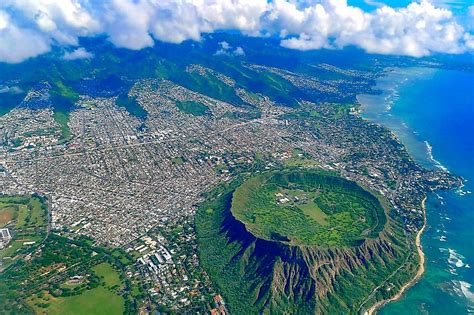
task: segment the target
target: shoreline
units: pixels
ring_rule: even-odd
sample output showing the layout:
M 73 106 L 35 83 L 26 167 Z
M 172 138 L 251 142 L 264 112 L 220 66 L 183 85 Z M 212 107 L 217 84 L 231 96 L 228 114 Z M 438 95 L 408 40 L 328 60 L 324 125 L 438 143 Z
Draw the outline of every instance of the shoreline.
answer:
M 422 201 L 423 217 L 423 225 L 416 235 L 415 242 L 418 254 L 420 258 L 418 271 L 412 279 L 401 287 L 399 291 L 394 296 L 390 298 L 385 300 L 379 301 L 372 306 L 364 312 L 364 315 L 374 315 L 381 308 L 388 303 L 393 302 L 399 300 L 408 289 L 419 281 L 425 270 L 425 254 L 424 254 L 421 242 L 421 237 L 426 227 L 427 222 L 426 215 L 426 207 L 425 205 L 427 197 L 425 196 Z

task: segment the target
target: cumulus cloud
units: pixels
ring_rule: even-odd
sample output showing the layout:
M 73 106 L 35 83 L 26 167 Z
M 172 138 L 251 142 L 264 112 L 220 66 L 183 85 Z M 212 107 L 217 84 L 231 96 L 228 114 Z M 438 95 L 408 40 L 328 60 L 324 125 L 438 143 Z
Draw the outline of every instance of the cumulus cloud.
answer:
M 237 46 L 233 52 L 234 55 L 239 56 L 244 56 L 245 54 L 245 52 L 242 47 L 239 46 L 238 48 Z
M 101 31 L 100 20 L 81 4 L 89 1 L 67 0 L 56 1 L 44 0 L 2 0 L 0 3 L 0 61 L 13 62 L 20 62 L 28 58 L 33 57 L 48 52 L 53 44 L 68 45 L 77 45 L 79 36 L 88 36 Z
M 93 54 L 87 51 L 85 48 L 81 47 L 69 52 L 67 52 L 63 55 L 62 59 L 67 60 L 89 59 L 93 58 Z
M 236 56 L 245 56 L 245 52 L 243 48 L 239 46 L 240 47 L 233 48 L 228 42 L 224 41 L 218 43 L 220 47 L 215 53 L 215 55 L 219 55 Z
M 4 11 L 0 10 L 0 61 L 11 62 L 11 63 L 20 62 L 28 58 L 33 57 L 46 52 L 50 50 L 50 44 L 49 39 L 42 34 L 42 33 L 35 30 L 20 27 L 12 20 L 9 14 Z
M 338 48 L 350 45 L 358 46 L 371 53 L 392 54 L 398 54 L 418 57 L 428 55 L 434 52 L 455 53 L 460 53 L 466 50 L 464 29 L 454 19 L 451 12 L 447 9 L 435 8 L 430 2 L 412 3 L 405 8 L 395 9 L 386 6 L 379 8 L 371 13 L 367 13 L 355 7 L 348 6 L 345 0 L 329 0 L 323 4 L 319 4 L 301 11 L 293 8 L 285 13 L 288 14 L 292 12 L 303 13 L 299 21 L 294 21 L 289 32 L 293 34 L 300 34 L 281 41 L 284 46 L 297 49 Z M 276 16 L 276 20 L 289 18 Z M 284 1 L 276 0 L 277 4 Z
M 237 30 L 249 36 L 280 36 L 282 45 L 289 48 L 305 50 L 324 48 L 338 48 L 355 45 L 371 53 L 394 54 L 414 56 L 423 56 L 438 52 L 445 53 L 460 53 L 473 49 L 473 36 L 458 23 L 449 10 L 435 7 L 425 0 L 397 9 L 382 5 L 370 13 L 348 4 L 346 0 L 308 0 L 304 1 L 284 0 L 107 0 L 100 1 L 82 0 L 1 0 L 0 5 L 0 61 L 17 62 L 49 51 L 53 45 L 78 46 L 78 38 L 103 34 L 116 46 L 136 50 L 154 45 L 155 40 L 176 43 L 191 40 L 200 41 L 203 33 L 211 33 L 217 30 Z M 236 47 L 232 53 L 237 56 L 245 54 L 241 47 Z M 228 49 L 222 48 L 223 52 L 229 53 Z
M 0 94 L 6 93 L 13 94 L 18 94 L 23 92 L 21 88 L 17 86 L 1 86 L 0 84 Z
M 232 47 L 231 46 L 228 42 L 224 41 L 217 43 L 220 44 L 218 45 L 222 47 L 220 48 L 224 50 L 228 50 Z

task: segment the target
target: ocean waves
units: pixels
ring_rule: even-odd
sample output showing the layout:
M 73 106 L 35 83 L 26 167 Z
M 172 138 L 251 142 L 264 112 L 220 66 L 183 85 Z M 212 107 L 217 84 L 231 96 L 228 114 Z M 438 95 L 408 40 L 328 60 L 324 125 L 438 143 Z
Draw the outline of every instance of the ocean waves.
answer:
M 424 142 L 426 146 L 426 149 L 429 160 L 434 164 L 434 166 L 444 171 L 448 172 L 448 169 L 444 166 L 437 160 L 434 158 L 433 153 L 433 148 L 428 141 L 425 140 Z
M 452 281 L 453 285 L 454 291 L 459 297 L 464 298 L 465 298 L 470 305 L 471 309 L 471 314 L 474 310 L 472 307 L 474 307 L 474 293 L 472 288 L 472 284 L 465 281 L 460 281 L 454 280 L 456 281 Z
M 436 192 L 428 196 L 427 209 L 428 227 L 422 240 L 427 260 L 426 272 L 419 285 L 409 290 L 404 298 L 382 309 L 381 314 L 395 315 L 404 313 L 417 314 L 428 313 L 432 315 L 445 314 L 474 314 L 474 271 L 471 267 L 474 263 L 474 239 L 472 225 L 474 221 L 474 199 L 469 190 L 473 191 L 474 174 L 472 166 L 474 162 L 472 140 L 474 116 L 472 98 L 463 97 L 472 87 L 474 80 L 472 74 L 441 70 L 430 70 L 414 68 L 410 69 L 395 69 L 377 81 L 376 89 L 381 91 L 379 95 L 357 98 L 361 104 L 363 117 L 388 128 L 397 135 L 417 162 L 427 168 L 450 172 L 463 177 L 465 186 L 454 192 Z

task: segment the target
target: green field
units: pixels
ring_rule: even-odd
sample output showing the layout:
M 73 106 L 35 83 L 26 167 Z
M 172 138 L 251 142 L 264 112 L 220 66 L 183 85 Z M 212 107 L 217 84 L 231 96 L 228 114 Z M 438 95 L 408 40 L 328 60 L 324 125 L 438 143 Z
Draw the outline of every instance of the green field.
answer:
M 320 224 L 324 226 L 328 225 L 328 215 L 322 211 L 314 201 L 309 202 L 299 205 L 298 204 L 298 208 L 302 210 L 305 215 L 311 218 Z
M 335 246 L 355 246 L 361 243 L 364 239 L 376 237 L 383 228 L 386 220 L 384 210 L 378 198 L 355 183 L 333 175 L 324 174 L 317 171 L 296 171 L 271 172 L 259 175 L 249 179 L 240 186 L 233 194 L 232 207 L 232 214 L 246 226 L 249 231 L 256 236 L 267 240 L 282 241 L 302 245 Z
M 171 161 L 173 165 L 182 165 L 185 161 L 183 157 L 174 157 L 176 158 L 172 158 Z
M 146 119 L 148 115 L 148 112 L 142 107 L 140 105 L 137 100 L 133 97 L 130 97 L 125 93 L 118 95 L 116 102 L 117 106 L 122 107 L 123 107 L 132 115 L 140 119 Z
M 68 124 L 69 120 L 69 112 L 65 112 L 56 111 L 53 115 L 54 120 L 60 125 L 61 129 L 61 139 L 62 141 L 66 141 L 70 139 L 72 135 L 69 128 Z
M 11 232 L 13 237 L 5 249 L 0 250 L 0 314 L 113 314 L 136 313 L 135 303 L 130 293 L 135 287 L 125 280 L 123 273 L 124 266 L 131 263 L 131 258 L 118 247 L 112 251 L 99 247 L 93 247 L 90 240 L 79 237 L 76 241 L 51 233 L 47 234 L 48 212 L 45 198 L 36 194 L 29 196 L 0 196 L 0 227 L 7 227 Z
M 67 297 L 54 297 L 48 294 L 44 294 L 42 298 L 34 297 L 26 301 L 35 311 L 38 314 L 79 315 L 96 315 L 108 314 L 112 315 L 124 313 L 124 303 L 123 298 L 111 291 L 103 287 L 99 287 L 85 291 L 79 295 Z M 47 307 L 40 307 L 36 304 L 40 304 Z
M 26 205 L 19 205 L 17 209 L 18 209 L 15 227 L 17 228 L 21 228 L 26 225 L 26 221 L 27 221 L 30 215 L 30 212 Z
M 113 253 L 106 248 L 94 247 L 88 239 L 81 237 L 74 240 L 50 233 L 42 243 L 41 251 L 33 255 L 31 259 L 17 259 L 11 267 L 0 272 L 0 314 L 9 313 L 14 310 L 16 314 L 29 314 L 33 311 L 37 314 L 112 314 L 137 313 L 131 292 L 137 288 L 125 279 L 123 260 L 130 261 L 128 255 L 120 249 L 114 249 Z
M 80 95 L 71 87 L 67 85 L 61 80 L 55 80 L 50 93 L 50 98 L 53 105 L 54 113 L 53 117 L 56 122 L 61 126 L 61 141 L 64 142 L 68 141 L 72 135 L 68 126 L 69 118 L 70 113 L 79 99 Z
M 98 276 L 102 279 L 103 279 L 105 286 L 109 287 L 110 288 L 114 287 L 118 287 L 122 285 L 122 282 L 119 275 L 115 269 L 108 263 L 101 263 L 101 264 L 94 266 L 92 269 L 96 274 Z
M 14 256 L 17 259 L 29 249 L 33 245 L 24 245 L 25 242 L 37 242 L 44 238 L 46 234 L 47 218 L 47 209 L 45 201 L 41 196 L 8 196 L 0 197 L 0 228 L 4 227 L 9 228 L 13 237 L 7 247 L 0 250 L 0 259 L 5 259 L 3 267 L 6 267 L 15 261 Z
M 80 294 L 66 297 L 56 297 L 46 292 L 40 295 L 35 295 L 27 299 L 27 303 L 39 314 L 107 314 L 123 314 L 124 310 L 124 299 L 115 292 L 124 285 L 123 284 L 118 273 L 109 262 L 104 262 L 90 268 L 101 280 L 101 286 L 82 291 Z M 61 285 L 61 288 L 67 288 L 73 290 L 81 285 L 69 285 L 68 283 Z
M 0 203 L 0 228 L 3 228 L 6 224 L 14 219 L 18 216 L 18 210 L 16 206 L 10 206 L 12 205 L 4 204 Z
M 201 116 L 205 115 L 209 113 L 209 107 L 201 103 L 192 101 L 177 101 L 176 105 L 182 112 L 195 116 Z
M 52 92 L 63 97 L 76 101 L 78 98 L 79 100 L 79 94 L 70 87 L 64 84 L 64 82 L 57 80 L 56 82 L 55 80 L 53 87 Z

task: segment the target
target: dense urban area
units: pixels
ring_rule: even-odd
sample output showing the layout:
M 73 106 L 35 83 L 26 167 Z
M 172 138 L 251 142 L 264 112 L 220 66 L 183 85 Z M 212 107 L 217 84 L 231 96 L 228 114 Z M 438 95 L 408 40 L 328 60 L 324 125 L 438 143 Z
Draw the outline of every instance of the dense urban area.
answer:
M 12 295 L 0 296 L 0 301 L 13 301 L 10 306 L 42 313 L 66 311 L 67 299 L 85 298 L 92 289 L 96 295 L 116 302 L 116 312 L 181 311 L 218 314 L 229 314 L 224 295 L 209 277 L 200 264 L 194 218 L 196 210 L 206 198 L 206 193 L 220 184 L 233 181 L 240 174 L 288 167 L 322 169 L 336 173 L 378 193 L 388 200 L 394 217 L 402 222 L 407 235 L 414 235 L 423 223 L 422 200 L 427 191 L 452 188 L 462 180 L 440 169 L 425 169 L 416 164 L 393 133 L 362 118 L 358 102 L 332 102 L 331 98 L 345 100 L 359 93 L 368 93 L 373 80 L 383 72 L 344 69 L 325 63 L 311 65 L 319 71 L 335 75 L 338 79 L 324 80 L 283 69 L 255 64 L 244 64 L 244 68 L 286 84 L 321 97 L 319 101 L 299 100 L 290 107 L 273 97 L 244 88 L 230 76 L 199 64 L 188 65 L 185 70 L 190 75 L 201 77 L 233 92 L 239 99 L 239 104 L 193 90 L 166 78 L 141 79 L 134 81 L 132 87 L 120 96 L 98 96 L 84 84 L 79 94 L 63 84 L 43 81 L 27 92 L 21 104 L 0 117 L 0 207 L 10 210 L 10 217 L 2 212 L 0 218 L 0 278 Z M 58 86 L 62 94 L 74 99 L 74 110 L 65 113 L 56 111 L 49 103 Z M 57 301 L 62 301 L 63 309 L 54 308 Z M 23 272 L 14 273 L 11 266 Z

